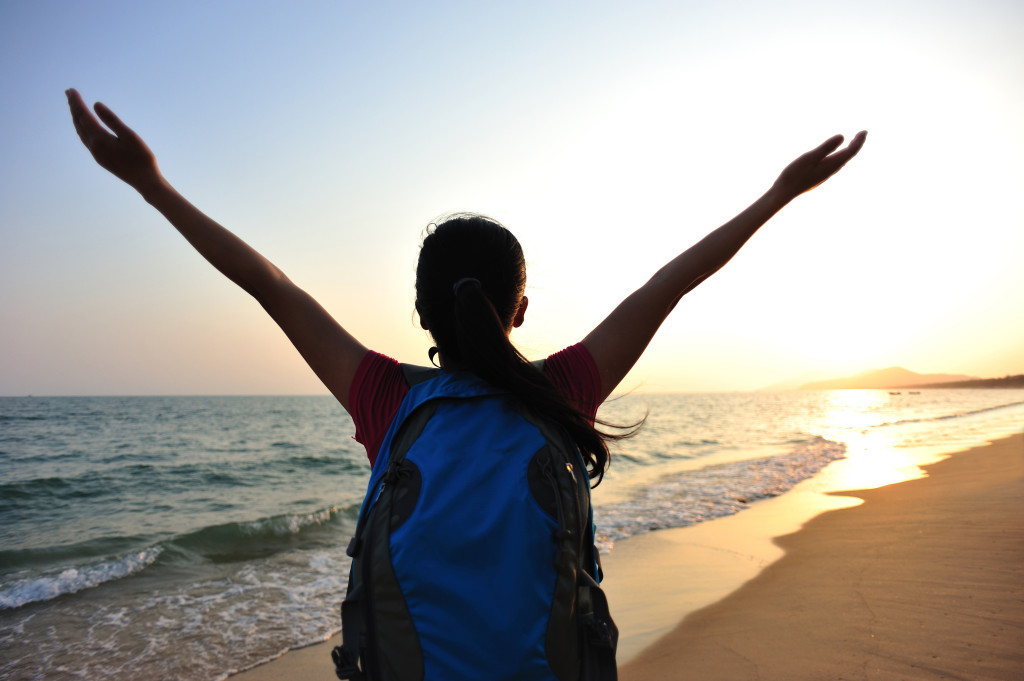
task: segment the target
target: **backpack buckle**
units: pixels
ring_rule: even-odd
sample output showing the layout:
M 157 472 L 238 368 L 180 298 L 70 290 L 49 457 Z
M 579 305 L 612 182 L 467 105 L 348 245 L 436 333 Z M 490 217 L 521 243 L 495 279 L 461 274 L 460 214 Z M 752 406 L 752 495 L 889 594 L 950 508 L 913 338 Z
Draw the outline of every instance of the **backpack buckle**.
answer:
M 331 656 L 335 666 L 335 671 L 339 680 L 347 680 L 358 681 L 365 678 L 363 673 L 358 664 L 358 658 L 350 651 L 339 646 L 332 649 Z

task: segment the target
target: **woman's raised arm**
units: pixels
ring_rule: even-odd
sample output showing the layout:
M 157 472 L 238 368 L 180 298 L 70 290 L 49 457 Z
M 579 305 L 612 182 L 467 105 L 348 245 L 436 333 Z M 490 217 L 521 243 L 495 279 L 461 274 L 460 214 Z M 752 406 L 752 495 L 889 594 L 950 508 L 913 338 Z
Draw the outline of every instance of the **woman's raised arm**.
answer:
M 253 296 L 281 328 L 319 378 L 345 408 L 349 408 L 349 389 L 356 370 L 368 350 L 326 312 L 312 297 L 289 280 L 282 271 L 236 236 L 200 211 L 176 191 L 161 175 L 154 156 L 140 137 L 103 104 L 97 103 L 94 110 L 108 130 L 93 116 L 78 93 L 73 89 L 66 92 L 76 131 L 98 164 L 134 188 L 170 222 L 204 258 L 228 278 Z
M 662 323 L 683 296 L 727 263 L 757 230 L 791 200 L 822 183 L 834 174 L 860 150 L 866 138 L 866 132 L 859 132 L 845 149 L 838 150 L 843 141 L 842 135 L 834 136 L 815 149 L 802 155 L 785 168 L 771 188 L 748 208 L 661 268 L 646 284 L 629 296 L 582 341 L 594 358 L 601 376 L 603 399 L 611 393 L 639 358 Z

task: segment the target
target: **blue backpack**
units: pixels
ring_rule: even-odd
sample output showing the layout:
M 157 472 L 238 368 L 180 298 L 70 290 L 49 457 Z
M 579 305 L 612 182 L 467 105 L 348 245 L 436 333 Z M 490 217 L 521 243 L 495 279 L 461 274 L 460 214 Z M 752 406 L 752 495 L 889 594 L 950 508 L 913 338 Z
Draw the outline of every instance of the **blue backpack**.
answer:
M 373 681 L 606 681 L 616 679 L 615 654 L 617 632 L 600 587 L 586 469 L 577 448 L 560 428 L 519 408 L 514 400 L 472 374 L 402 366 L 411 387 L 390 427 L 373 468 L 349 554 L 354 559 L 342 612 L 343 644 L 332 651 L 338 678 Z

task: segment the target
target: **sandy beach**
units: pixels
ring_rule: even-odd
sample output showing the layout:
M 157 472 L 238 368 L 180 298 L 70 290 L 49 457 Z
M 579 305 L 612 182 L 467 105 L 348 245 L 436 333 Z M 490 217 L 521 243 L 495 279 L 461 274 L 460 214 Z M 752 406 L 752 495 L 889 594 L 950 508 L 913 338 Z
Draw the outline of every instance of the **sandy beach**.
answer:
M 787 679 L 988 679 L 1004 681 L 1024 678 L 1024 498 L 1024 435 L 1017 435 L 928 466 L 926 478 L 850 494 L 865 501 L 861 506 L 826 513 L 810 521 L 801 531 L 776 539 L 786 554 L 729 597 L 686 618 L 677 628 L 619 671 L 623 681 L 646 679 L 758 680 Z
M 1024 433 L 928 465 L 927 477 L 871 490 L 847 492 L 833 498 L 833 509 L 795 527 L 785 505 L 800 502 L 787 495 L 731 517 L 683 529 L 652 533 L 618 544 L 605 563 L 609 598 L 623 637 L 620 647 L 620 678 L 624 681 L 655 679 L 760 679 L 988 679 L 1004 681 L 1024 676 L 1024 469 Z M 292 652 L 232 678 L 242 681 L 335 678 L 328 654 L 333 641 Z M 774 530 L 775 542 L 764 541 L 766 522 Z

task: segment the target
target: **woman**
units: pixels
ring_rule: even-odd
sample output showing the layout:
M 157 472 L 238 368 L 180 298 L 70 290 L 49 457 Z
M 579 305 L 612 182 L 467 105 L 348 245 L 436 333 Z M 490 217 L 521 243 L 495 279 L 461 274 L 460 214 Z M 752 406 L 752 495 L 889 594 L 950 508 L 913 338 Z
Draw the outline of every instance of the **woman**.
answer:
M 374 355 L 338 323 L 311 296 L 291 282 L 285 274 L 247 244 L 192 205 L 164 179 L 148 146 L 107 107 L 97 102 L 95 112 L 110 131 L 102 127 L 73 88 L 66 93 L 77 133 L 98 164 L 137 190 L 152 205 L 216 268 L 254 297 L 281 328 L 319 378 L 360 426 L 361 414 L 376 396 L 360 397 L 360 402 L 353 402 L 353 382 L 361 372 L 373 371 Z M 585 417 L 592 418 L 596 408 L 620 383 L 681 297 L 723 266 L 763 224 L 794 198 L 824 182 L 860 151 L 867 135 L 860 131 L 846 148 L 839 149 L 844 137 L 836 135 L 789 164 L 768 191 L 745 210 L 665 265 L 644 285 L 625 299 L 572 350 L 571 367 L 545 365 L 545 375 L 565 391 L 575 377 L 558 375 L 563 368 L 571 373 L 581 367 L 594 373 L 593 388 L 580 395 L 562 395 L 577 405 Z M 514 288 L 515 305 L 503 307 L 499 315 L 505 334 L 523 323 L 528 301 L 519 282 Z M 458 355 L 454 346 L 445 351 L 447 329 L 431 329 L 432 313 L 418 297 L 417 308 L 423 324 L 438 343 L 441 365 Z M 367 446 L 371 461 L 375 456 L 371 434 L 360 438 Z M 418 285 L 418 296 L 425 296 L 427 281 Z
M 794 198 L 830 178 L 861 149 L 867 134 L 861 131 L 845 149 L 842 136 L 833 137 L 788 165 L 768 191 L 748 208 L 665 265 L 648 282 L 621 302 L 583 341 L 549 357 L 540 372 L 509 343 L 510 330 L 523 324 L 528 305 L 522 249 L 508 230 L 489 218 L 459 213 L 439 222 L 424 240 L 416 273 L 416 311 L 437 346 L 430 351 L 446 372 L 467 372 L 511 395 L 526 408 L 559 425 L 578 446 L 596 485 L 608 464 L 607 440 L 623 436 L 600 433 L 593 426 L 597 407 L 621 382 L 680 298 L 724 265 L 767 220 Z M 100 165 L 137 190 L 218 270 L 252 295 L 282 329 L 312 369 L 352 417 L 372 464 L 410 387 L 399 363 L 367 349 L 271 262 L 193 206 L 163 178 L 146 143 L 102 104 L 95 104 L 96 119 L 76 91 L 66 91 L 75 127 L 82 141 Z

